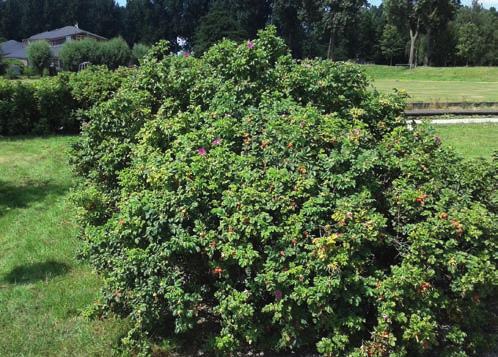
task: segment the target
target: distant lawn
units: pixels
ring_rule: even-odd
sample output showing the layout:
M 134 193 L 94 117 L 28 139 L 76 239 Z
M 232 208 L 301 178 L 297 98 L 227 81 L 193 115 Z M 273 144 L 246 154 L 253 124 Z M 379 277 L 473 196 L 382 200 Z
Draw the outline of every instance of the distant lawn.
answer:
M 498 151 L 498 124 L 464 124 L 460 125 L 440 125 L 434 126 L 441 137 L 444 144 L 451 146 L 458 152 L 466 158 L 479 158 L 477 157 L 491 158 L 493 151 Z
M 78 246 L 77 231 L 73 209 L 68 201 L 68 193 L 73 181 L 67 163 L 67 150 L 74 137 L 54 137 L 45 139 L 0 139 L 0 356 L 85 356 L 90 355 L 109 356 L 123 330 L 123 320 L 89 321 L 82 317 L 80 311 L 95 301 L 101 281 L 89 268 L 75 259 Z
M 405 89 L 411 97 L 409 101 L 438 102 L 498 102 L 498 67 L 448 67 L 444 68 L 434 67 L 418 67 L 411 70 L 406 68 L 374 65 L 363 66 L 368 76 L 373 80 L 373 86 L 382 92 L 389 92 L 394 88 Z
M 363 67 L 369 76 L 374 79 L 387 79 L 410 80 L 452 81 L 483 82 L 498 82 L 498 67 L 428 67 L 420 66 L 411 70 L 405 67 L 388 66 L 378 65 L 364 65 Z

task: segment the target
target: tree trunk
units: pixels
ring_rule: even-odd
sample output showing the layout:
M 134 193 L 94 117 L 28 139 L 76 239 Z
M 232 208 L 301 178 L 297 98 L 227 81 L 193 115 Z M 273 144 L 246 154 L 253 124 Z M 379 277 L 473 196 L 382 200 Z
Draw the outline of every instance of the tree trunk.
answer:
M 414 68 L 415 58 L 415 46 L 417 38 L 418 38 L 420 25 L 420 20 L 418 17 L 417 22 L 415 30 L 410 27 L 410 51 L 409 64 L 410 68 Z
M 424 61 L 424 65 L 429 66 L 433 65 L 432 64 L 431 60 L 432 56 L 432 46 L 431 41 L 432 35 L 430 26 L 427 31 L 426 40 L 427 38 L 427 46 Z
M 327 53 L 327 58 L 333 60 L 334 50 L 335 34 L 335 30 L 333 27 L 330 32 L 328 48 Z
M 414 32 L 411 28 L 410 31 L 410 47 L 409 64 L 410 68 L 414 68 L 415 52 L 415 46 L 418 35 L 418 29 L 415 31 Z

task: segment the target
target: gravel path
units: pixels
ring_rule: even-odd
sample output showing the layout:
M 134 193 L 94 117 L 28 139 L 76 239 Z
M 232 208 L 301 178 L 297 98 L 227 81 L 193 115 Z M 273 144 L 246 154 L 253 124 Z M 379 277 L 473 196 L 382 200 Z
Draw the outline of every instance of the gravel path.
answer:
M 494 123 L 498 123 L 498 117 L 490 117 L 488 118 L 468 118 L 446 119 L 437 119 L 427 120 L 432 124 L 436 124 L 434 125 L 443 124 L 453 125 L 458 124 L 473 124 Z M 411 121 L 419 124 L 423 122 L 424 121 L 418 119 L 416 120 Z

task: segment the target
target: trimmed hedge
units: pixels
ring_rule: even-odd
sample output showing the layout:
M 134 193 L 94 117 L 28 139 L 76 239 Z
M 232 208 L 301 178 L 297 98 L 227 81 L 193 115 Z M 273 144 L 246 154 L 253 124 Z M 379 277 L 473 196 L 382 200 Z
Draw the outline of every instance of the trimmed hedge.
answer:
M 92 39 L 85 39 L 78 41 L 67 42 L 63 45 L 59 55 L 65 69 L 66 70 L 77 72 L 80 64 L 84 62 L 90 62 L 96 65 L 104 65 L 111 69 L 115 69 L 121 66 L 127 66 L 132 58 L 132 52 L 125 40 L 119 37 L 106 41 L 99 41 Z
M 40 81 L 26 82 L 18 81 L 0 80 L 0 135 L 46 134 L 74 128 L 76 125 L 71 118 L 71 114 L 74 107 L 74 102 L 71 96 L 67 82 L 53 78 L 46 78 Z
M 106 285 L 95 314 L 117 313 L 129 317 L 133 326 L 123 343 L 135 352 L 150 353 L 152 344 L 171 338 L 190 355 L 200 349 L 210 354 L 225 355 L 254 352 L 366 356 L 481 355 L 496 348 L 497 246 L 497 162 L 464 162 L 452 150 L 446 149 L 428 126 L 418 126 L 409 131 L 403 113 L 403 96 L 396 93 L 386 96 L 370 92 L 364 73 L 355 65 L 316 60 L 295 62 L 272 26 L 259 34 L 257 39 L 241 44 L 225 41 L 213 47 L 201 58 L 170 56 L 165 42 L 155 45 L 132 80 L 126 80 L 116 95 L 89 110 L 90 118 L 75 149 L 73 162 L 85 182 L 74 197 L 79 205 L 85 243 L 84 254 L 104 276 Z
M 62 73 L 57 76 L 33 81 L 16 81 L 0 79 L 0 135 L 8 136 L 13 135 L 60 133 L 74 133 L 79 131 L 81 124 L 85 119 L 84 111 L 99 103 L 107 100 L 117 91 L 124 79 L 132 74 L 133 70 L 125 68 L 112 71 L 104 67 L 90 67 L 86 70 L 72 74 Z

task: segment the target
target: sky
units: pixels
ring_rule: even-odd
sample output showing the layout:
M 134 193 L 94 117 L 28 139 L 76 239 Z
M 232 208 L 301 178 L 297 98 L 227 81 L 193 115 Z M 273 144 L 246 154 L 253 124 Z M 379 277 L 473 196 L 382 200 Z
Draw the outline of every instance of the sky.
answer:
M 488 8 L 493 6 L 497 8 L 498 8 L 498 0 L 481 0 L 480 2 L 482 3 L 484 7 Z M 383 1 L 381 0 L 369 0 L 370 3 L 374 5 L 377 5 L 381 3 Z M 472 0 L 461 0 L 462 4 L 466 5 L 470 5 L 471 1 Z M 122 5 L 124 5 L 126 4 L 126 0 L 117 0 L 118 3 Z

